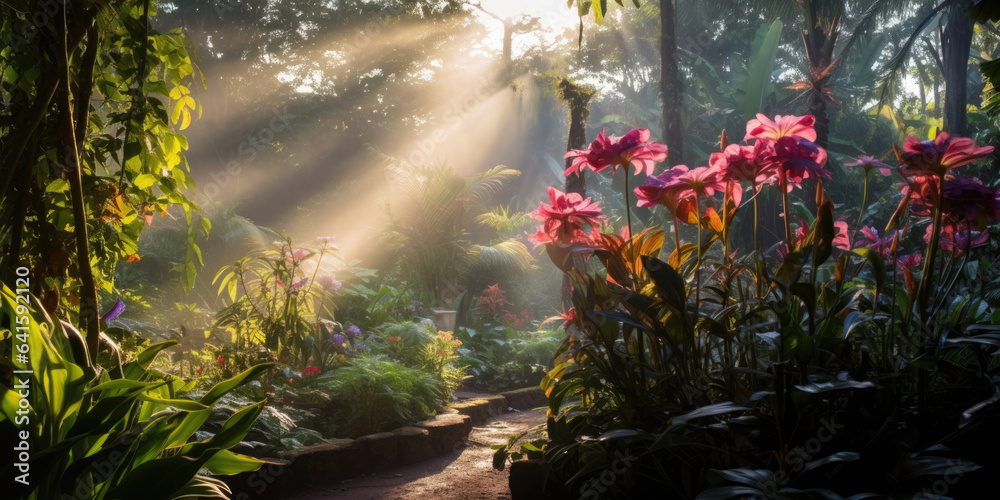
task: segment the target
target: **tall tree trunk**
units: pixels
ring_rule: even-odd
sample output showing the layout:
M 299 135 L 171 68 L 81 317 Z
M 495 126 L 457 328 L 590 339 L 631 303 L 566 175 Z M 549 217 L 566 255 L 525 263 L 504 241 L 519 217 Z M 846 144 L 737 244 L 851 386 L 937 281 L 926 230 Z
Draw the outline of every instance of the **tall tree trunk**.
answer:
M 662 102 L 663 139 L 670 149 L 671 164 L 678 164 L 684 162 L 684 135 L 682 127 L 681 115 L 683 99 L 683 89 L 678 70 L 675 25 L 675 12 L 673 0 L 660 0 L 661 37 L 660 42 L 661 70 L 660 77 L 660 86 Z
M 942 32 L 941 37 L 943 70 L 945 82 L 945 104 L 944 126 L 951 134 L 962 136 L 967 135 L 967 95 L 968 61 L 970 53 L 974 21 L 965 15 L 965 11 L 971 6 L 971 2 L 963 1 L 955 4 L 950 7 L 947 24 Z
M 77 255 L 77 265 L 81 283 L 80 296 L 80 318 L 81 330 L 86 331 L 86 343 L 89 354 L 89 361 L 92 366 L 96 365 L 100 331 L 97 290 L 90 262 L 89 241 L 87 226 L 87 217 L 82 186 L 82 170 L 76 138 L 77 130 L 74 121 L 69 56 L 70 50 L 65 34 L 55 34 L 59 42 L 57 57 L 60 74 L 57 92 L 59 115 L 58 133 L 61 161 L 66 168 L 65 173 L 69 181 L 74 222 L 74 231 Z M 81 81 L 78 85 L 92 85 L 91 81 L 85 82 Z
M 567 145 L 567 151 L 575 149 L 583 149 L 587 144 L 586 125 L 589 114 L 588 104 L 593 95 L 593 89 L 572 82 L 564 78 L 559 84 L 558 91 L 560 98 L 566 102 L 568 108 L 569 122 Z M 565 189 L 567 193 L 573 192 L 586 196 L 586 183 L 585 172 L 581 171 L 578 175 L 568 175 L 565 180 Z M 570 158 L 566 158 L 564 169 L 568 169 L 574 161 Z
M 914 58 L 918 71 L 918 83 L 919 96 L 921 104 L 921 108 L 920 113 L 922 114 L 926 112 L 927 102 L 925 84 L 929 79 L 926 69 L 919 57 Z

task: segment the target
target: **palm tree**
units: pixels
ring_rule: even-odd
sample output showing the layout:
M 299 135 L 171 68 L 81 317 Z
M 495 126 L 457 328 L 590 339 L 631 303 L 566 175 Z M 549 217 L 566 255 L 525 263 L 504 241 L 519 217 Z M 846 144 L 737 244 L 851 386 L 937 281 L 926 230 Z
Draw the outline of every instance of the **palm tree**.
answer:
M 518 176 L 520 172 L 501 165 L 472 176 L 462 177 L 446 166 L 419 167 L 384 156 L 388 173 L 395 180 L 394 201 L 388 208 L 389 226 L 385 234 L 387 248 L 394 254 L 394 258 L 437 306 L 446 307 L 452 306 L 462 280 L 471 272 L 493 272 L 497 271 L 522 272 L 531 268 L 533 259 L 524 245 L 510 238 L 491 244 L 481 244 L 471 240 L 473 216 L 489 212 L 489 204 L 492 198 L 506 182 Z

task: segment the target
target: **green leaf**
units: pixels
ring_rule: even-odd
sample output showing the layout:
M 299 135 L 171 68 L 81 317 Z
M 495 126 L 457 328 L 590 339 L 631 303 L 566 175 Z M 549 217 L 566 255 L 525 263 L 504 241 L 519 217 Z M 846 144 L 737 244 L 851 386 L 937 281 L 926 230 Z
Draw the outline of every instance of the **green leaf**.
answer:
M 133 184 L 139 189 L 147 189 L 156 183 L 156 177 L 151 174 L 141 174 L 134 179 Z
M 208 461 L 203 465 L 215 475 L 232 475 L 244 472 L 250 472 L 258 470 L 265 462 L 261 460 L 251 457 L 234 453 L 228 450 L 222 450 L 217 453 Z
M 254 366 L 228 380 L 223 381 L 217 384 L 200 399 L 201 404 L 209 405 L 214 404 L 218 399 L 231 390 L 256 378 L 276 365 L 272 363 L 267 363 Z
M 751 45 L 751 56 L 748 66 L 748 78 L 745 86 L 737 91 L 734 95 L 740 108 L 748 119 L 763 109 L 763 103 L 770 91 L 771 83 L 771 75 L 773 71 L 783 25 L 780 20 L 776 20 L 769 27 L 763 26 L 759 29 Z

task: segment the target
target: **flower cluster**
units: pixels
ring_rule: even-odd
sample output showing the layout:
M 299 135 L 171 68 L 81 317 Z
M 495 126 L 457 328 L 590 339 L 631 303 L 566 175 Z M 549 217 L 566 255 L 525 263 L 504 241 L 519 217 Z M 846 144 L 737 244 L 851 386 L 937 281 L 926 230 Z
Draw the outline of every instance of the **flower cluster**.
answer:
M 585 199 L 578 193 L 564 193 L 550 186 L 548 191 L 551 204 L 542 203 L 532 214 L 542 225 L 531 239 L 535 245 L 554 243 L 562 245 L 589 244 L 592 240 L 592 236 L 599 232 L 602 225 L 607 222 L 607 217 L 601 214 L 598 203 L 592 202 L 590 197 Z M 590 229 L 589 235 L 585 229 Z

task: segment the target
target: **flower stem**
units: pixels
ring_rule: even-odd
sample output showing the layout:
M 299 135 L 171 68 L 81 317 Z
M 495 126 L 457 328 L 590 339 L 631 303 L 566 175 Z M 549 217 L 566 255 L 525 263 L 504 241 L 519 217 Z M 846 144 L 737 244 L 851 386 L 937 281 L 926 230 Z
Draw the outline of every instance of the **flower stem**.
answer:
M 631 214 L 629 196 L 629 177 L 628 172 L 626 169 L 624 172 L 625 177 L 624 198 L 624 204 L 625 208 L 629 239 L 631 239 L 632 233 Z
M 857 231 L 861 226 L 867 206 L 867 202 L 869 191 L 869 177 L 870 171 L 866 169 L 865 173 L 863 193 L 863 197 L 860 211 L 857 222 L 851 236 L 851 243 L 855 242 Z
M 784 166 L 781 166 L 778 170 L 779 187 L 781 191 L 784 212 L 783 215 L 784 221 L 786 242 L 789 252 L 791 252 L 793 239 L 790 227 L 790 215 L 788 211 L 788 205 L 787 174 Z

